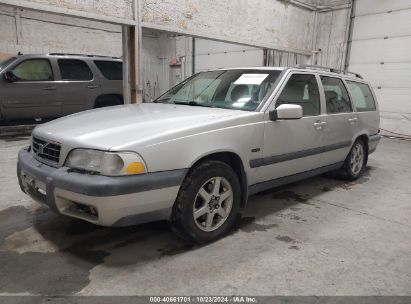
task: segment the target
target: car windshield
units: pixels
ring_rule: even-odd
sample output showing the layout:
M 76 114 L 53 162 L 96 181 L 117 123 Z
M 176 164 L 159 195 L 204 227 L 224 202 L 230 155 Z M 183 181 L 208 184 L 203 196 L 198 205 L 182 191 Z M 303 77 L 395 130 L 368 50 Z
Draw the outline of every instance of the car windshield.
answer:
M 1 61 L 0 62 L 0 71 L 4 69 L 6 67 L 17 58 L 14 57 L 12 57 L 5 60 Z
M 252 111 L 256 109 L 271 90 L 274 84 L 281 72 L 280 70 L 263 70 L 238 69 L 234 70 L 224 70 L 204 72 L 199 73 L 177 85 L 153 102 L 181 104 L 185 105 L 211 107 L 233 109 Z

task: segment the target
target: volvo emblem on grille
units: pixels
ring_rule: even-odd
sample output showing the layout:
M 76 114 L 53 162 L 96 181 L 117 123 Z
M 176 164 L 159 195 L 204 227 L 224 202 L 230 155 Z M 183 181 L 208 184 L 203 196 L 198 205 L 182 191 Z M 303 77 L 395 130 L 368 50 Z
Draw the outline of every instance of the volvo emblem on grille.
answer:
M 46 148 L 49 144 L 50 143 L 46 143 L 44 144 L 38 144 L 38 148 L 36 152 L 37 155 L 43 154 L 44 150 L 44 148 Z

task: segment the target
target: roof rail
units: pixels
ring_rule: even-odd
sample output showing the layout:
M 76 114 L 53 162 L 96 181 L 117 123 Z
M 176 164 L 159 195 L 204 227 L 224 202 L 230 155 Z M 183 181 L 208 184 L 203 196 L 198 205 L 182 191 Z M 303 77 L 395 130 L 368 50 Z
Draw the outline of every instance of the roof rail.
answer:
M 358 78 L 363 79 L 363 78 L 360 74 L 352 72 L 346 70 L 342 70 L 330 67 L 326 67 L 317 65 L 312 65 L 300 64 L 302 65 L 297 65 L 296 68 L 305 69 L 314 69 L 330 71 L 330 72 L 342 74 L 351 74 Z
M 98 55 L 90 54 L 85 54 L 67 53 L 50 53 L 47 55 L 56 56 L 73 56 L 90 57 L 94 57 L 107 58 L 120 59 L 119 57 L 111 56 Z

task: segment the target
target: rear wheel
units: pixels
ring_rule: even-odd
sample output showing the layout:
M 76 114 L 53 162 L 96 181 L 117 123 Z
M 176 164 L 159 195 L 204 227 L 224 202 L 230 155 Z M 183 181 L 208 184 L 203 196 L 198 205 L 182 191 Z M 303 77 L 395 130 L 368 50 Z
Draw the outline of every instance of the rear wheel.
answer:
M 182 185 L 173 209 L 171 224 L 174 231 L 181 237 L 187 240 L 202 243 L 210 242 L 219 238 L 224 235 L 231 229 L 233 225 L 240 206 L 241 194 L 239 179 L 231 167 L 223 162 L 213 160 L 209 160 L 202 163 L 194 168 L 189 172 Z
M 350 152 L 345 160 L 344 164 L 340 171 L 341 171 L 341 176 L 346 179 L 350 180 L 354 180 L 360 177 L 362 173 L 366 163 L 366 149 L 363 140 L 357 139 L 351 148 Z

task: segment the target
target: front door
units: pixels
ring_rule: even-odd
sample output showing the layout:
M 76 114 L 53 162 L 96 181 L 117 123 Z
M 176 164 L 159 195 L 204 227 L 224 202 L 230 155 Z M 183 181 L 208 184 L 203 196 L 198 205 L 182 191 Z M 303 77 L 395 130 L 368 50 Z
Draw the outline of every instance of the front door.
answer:
M 303 118 L 292 120 L 283 120 L 271 121 L 267 119 L 265 124 L 264 143 L 264 158 L 259 161 L 254 162 L 254 166 L 259 167 L 259 173 L 260 182 L 287 176 L 306 171 L 322 166 L 323 162 L 319 154 L 321 151 L 324 141 L 324 131 L 325 123 L 321 105 L 321 100 L 319 92 L 318 79 L 314 74 L 304 73 L 294 73 L 289 75 L 288 79 L 275 103 L 275 108 L 282 104 L 295 104 L 300 105 L 303 109 Z
M 4 117 L 9 120 L 12 119 L 52 118 L 61 116 L 61 105 L 60 92 L 55 83 L 53 70 L 49 60 L 45 58 L 39 58 L 24 60 L 12 66 L 7 70 L 13 74 L 13 82 L 5 82 L 1 89 L 1 104 Z

